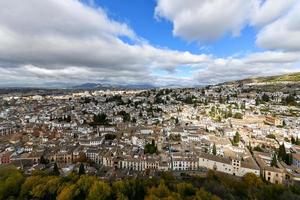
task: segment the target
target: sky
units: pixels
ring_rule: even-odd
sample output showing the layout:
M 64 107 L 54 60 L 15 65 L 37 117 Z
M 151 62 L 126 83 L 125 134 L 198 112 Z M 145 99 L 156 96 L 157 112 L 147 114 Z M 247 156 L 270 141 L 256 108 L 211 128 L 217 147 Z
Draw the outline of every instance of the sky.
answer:
M 190 87 L 217 83 L 251 77 L 274 75 L 300 71 L 300 0 L 162 0 L 28 0 L 24 1 L 14 0 L 2 0 L 0 4 L 0 87 L 61 87 L 91 83 L 122 85 L 150 84 L 156 86 L 171 86 Z

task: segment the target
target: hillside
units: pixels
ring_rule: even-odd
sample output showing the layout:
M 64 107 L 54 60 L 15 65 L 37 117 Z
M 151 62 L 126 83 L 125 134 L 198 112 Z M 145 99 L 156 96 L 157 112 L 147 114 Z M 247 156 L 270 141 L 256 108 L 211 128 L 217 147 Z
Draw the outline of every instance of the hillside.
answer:
M 271 83 L 282 82 L 300 82 L 300 72 L 296 72 L 298 73 L 294 73 L 281 75 L 276 76 L 262 77 L 254 79 L 255 80 L 258 82 L 267 82 Z
M 218 174 L 212 171 L 208 172 L 207 177 L 191 176 L 183 174 L 178 178 L 171 173 L 165 172 L 160 175 L 150 179 L 141 177 L 107 181 L 108 180 L 102 180 L 95 176 L 85 175 L 80 175 L 74 172 L 64 177 L 58 175 L 57 173 L 41 171 L 34 171 L 31 176 L 24 175 L 21 171 L 9 166 L 4 167 L 0 167 L 0 199 L 17 199 L 21 200 L 25 199 L 46 200 L 85 200 L 143 200 L 203 200 L 219 200 L 223 199 L 228 200 L 243 200 L 250 199 L 263 200 L 267 199 L 278 200 L 290 199 L 291 200 L 300 200 L 300 189 L 298 185 L 293 186 L 277 185 L 266 183 L 259 177 L 253 174 L 247 174 L 241 179 L 222 174 Z
M 243 79 L 244 80 L 231 81 L 223 83 L 224 84 L 246 84 L 255 83 L 259 84 L 264 83 L 272 84 L 273 83 L 275 84 L 283 82 L 293 82 L 299 84 L 300 82 L 300 72 L 295 72 L 297 73 L 292 73 L 280 75 L 272 76 L 258 77 Z

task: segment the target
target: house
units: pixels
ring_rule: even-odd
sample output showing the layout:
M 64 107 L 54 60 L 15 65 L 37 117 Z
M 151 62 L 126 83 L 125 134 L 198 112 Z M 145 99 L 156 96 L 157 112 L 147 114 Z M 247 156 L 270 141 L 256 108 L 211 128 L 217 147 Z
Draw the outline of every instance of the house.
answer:
M 268 153 L 256 152 L 256 151 L 253 153 L 255 158 L 260 168 L 260 172 L 262 176 L 265 180 L 275 184 L 281 184 L 285 183 L 285 179 L 286 175 L 285 170 L 279 162 L 278 161 L 277 166 L 271 166 L 271 164 L 270 164 L 273 157 L 272 154 Z
M 298 168 L 300 168 L 300 154 L 292 154 L 293 161 L 293 165 L 294 165 Z
M 216 156 L 209 154 L 201 154 L 199 158 L 199 167 L 203 167 L 220 172 L 230 174 L 236 176 L 242 177 L 248 173 L 252 173 L 259 177 L 260 174 L 259 168 L 257 165 L 254 160 L 250 157 L 244 159 L 236 158 L 224 157 Z
M 12 152 L 7 151 L 3 151 L 5 152 L 0 153 L 0 164 L 7 164 L 11 163 L 11 158 Z
M 265 119 L 265 123 L 270 125 L 279 126 L 283 126 L 284 122 L 281 118 L 270 116 L 266 116 Z

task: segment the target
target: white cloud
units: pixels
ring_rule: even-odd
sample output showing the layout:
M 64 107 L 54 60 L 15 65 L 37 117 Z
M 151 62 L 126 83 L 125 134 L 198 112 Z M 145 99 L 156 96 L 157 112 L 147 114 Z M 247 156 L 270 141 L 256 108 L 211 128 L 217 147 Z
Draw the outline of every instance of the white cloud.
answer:
M 115 83 L 121 84 L 148 83 L 159 85 L 168 85 L 173 84 L 190 86 L 208 83 L 213 83 L 252 76 L 295 71 L 296 64 L 300 62 L 299 52 L 273 51 L 267 51 L 259 53 L 254 53 L 240 57 L 219 58 L 212 55 L 198 54 L 155 47 L 141 39 L 127 24 L 110 19 L 102 9 L 90 7 L 77 0 L 30 0 L 24 1 L 10 0 L 8 1 L 0 1 L 0 86 L 26 86 L 47 85 L 51 83 L 71 84 L 78 84 L 86 82 Z M 155 15 L 174 21 L 174 34 L 189 40 L 212 40 L 228 32 L 238 35 L 245 24 L 244 21 L 248 18 L 245 14 L 252 5 L 252 1 L 232 0 L 210 0 L 196 1 L 188 0 L 184 1 L 174 0 L 170 4 L 168 0 L 159 0 Z M 291 43 L 292 37 L 285 41 L 269 34 L 267 29 L 274 29 L 275 23 L 283 23 L 287 28 L 288 34 L 299 29 L 299 17 L 292 20 L 289 18 L 299 16 L 291 11 L 276 11 L 266 20 L 260 20 L 263 10 L 270 10 L 257 7 L 256 19 L 250 23 L 257 24 L 272 23 L 258 35 L 257 43 L 262 46 L 268 48 L 267 38 L 277 38 L 278 42 L 272 41 L 274 48 L 279 48 L 278 44 L 287 42 Z M 190 71 L 183 76 L 184 70 L 178 71 L 178 67 L 188 66 Z M 125 36 L 132 41 L 127 43 L 121 39 Z M 153 73 L 157 70 L 164 70 L 165 74 Z M 300 37 L 294 37 L 294 44 L 298 45 L 296 40 Z M 291 47 L 285 44 L 285 48 Z M 276 34 L 280 34 L 279 30 Z
M 298 1 L 296 5 L 284 16 L 269 24 L 262 29 L 257 36 L 256 44 L 260 47 L 270 49 L 278 49 L 292 51 L 300 51 L 300 2 Z
M 178 36 L 188 41 L 196 41 L 202 43 L 214 41 L 229 33 L 233 36 L 238 36 L 243 28 L 247 26 L 255 27 L 258 31 L 257 42 L 257 46 L 268 49 L 277 49 L 300 50 L 300 11 L 299 0 L 212 0 L 158 0 L 154 16 L 166 19 L 173 24 L 173 35 Z
M 242 57 L 236 58 L 231 57 L 225 58 L 220 58 L 212 60 L 211 62 L 201 69 L 198 70 L 195 74 L 194 79 L 200 82 L 208 84 L 213 84 L 226 81 L 235 80 L 239 80 L 244 79 L 250 77 L 255 77 L 273 75 L 295 72 L 299 71 L 300 53 L 294 52 L 281 52 L 265 51 L 267 52 L 254 53 L 246 55 Z
M 242 28 L 244 27 L 248 14 L 251 10 L 253 2 L 252 0 L 247 1 L 243 0 L 183 0 L 158 0 L 156 9 L 155 10 L 155 16 L 167 19 L 173 23 L 173 34 L 189 41 L 198 41 L 203 42 L 212 41 L 217 39 L 226 33 L 231 33 L 235 36 L 239 35 Z
M 149 80 L 153 77 L 142 75 L 149 74 L 155 68 L 161 68 L 170 71 L 174 70 L 177 66 L 190 65 L 197 63 L 207 62 L 210 56 L 204 55 L 197 55 L 189 53 L 154 47 L 140 39 L 130 27 L 126 24 L 111 20 L 101 8 L 93 8 L 83 4 L 77 0 L 29 0 L 22 2 L 16 0 L 0 1 L 0 63 L 2 68 L 11 68 L 12 74 L 20 75 L 17 70 L 22 71 L 30 77 L 35 76 L 44 78 L 42 79 L 31 79 L 33 81 L 42 81 L 60 79 L 65 78 L 65 81 L 72 81 L 73 79 L 85 81 L 95 81 L 96 74 L 99 80 L 109 80 L 114 82 L 141 81 Z M 130 44 L 123 41 L 120 36 L 129 38 L 132 42 Z M 85 79 L 76 78 L 76 75 Z M 15 79 L 20 78 L 16 76 Z
M 252 12 L 251 10 L 250 16 L 251 14 L 250 20 L 250 24 L 254 25 L 255 26 L 263 26 L 276 20 L 286 14 L 295 4 L 298 0 L 258 0 L 254 2 Z

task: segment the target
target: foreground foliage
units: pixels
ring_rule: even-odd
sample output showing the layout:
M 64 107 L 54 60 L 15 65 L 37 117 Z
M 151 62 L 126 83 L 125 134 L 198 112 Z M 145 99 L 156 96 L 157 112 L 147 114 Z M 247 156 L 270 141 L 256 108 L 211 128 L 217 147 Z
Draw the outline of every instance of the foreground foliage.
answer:
M 165 200 L 178 200 L 182 199 L 189 200 L 212 200 L 229 199 L 229 200 L 240 199 L 300 199 L 300 188 L 296 186 L 273 185 L 264 182 L 253 174 L 248 174 L 240 180 L 224 175 L 218 175 L 211 171 L 208 174 L 207 178 L 184 176 L 176 178 L 170 173 L 163 173 L 160 178 L 146 179 L 128 179 L 111 182 L 101 180 L 97 177 L 84 175 L 79 176 L 75 173 L 65 177 L 50 175 L 40 171 L 33 172 L 31 176 L 25 176 L 18 170 L 12 167 L 2 167 L 0 170 L 0 199 L 41 199 L 50 200 L 54 199 L 61 200 L 81 200 L 85 199 L 96 200 L 108 200 L 112 199 L 121 200 L 137 200 L 141 199 L 152 200 L 164 199 Z

